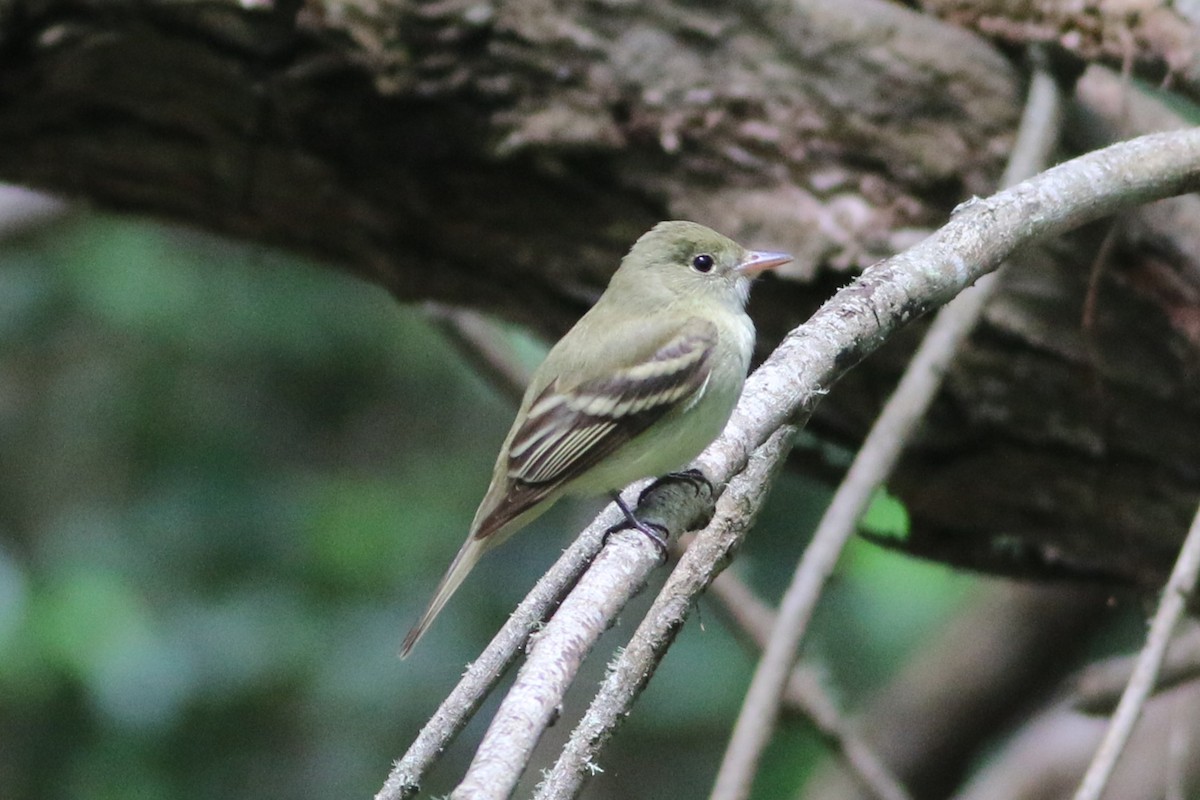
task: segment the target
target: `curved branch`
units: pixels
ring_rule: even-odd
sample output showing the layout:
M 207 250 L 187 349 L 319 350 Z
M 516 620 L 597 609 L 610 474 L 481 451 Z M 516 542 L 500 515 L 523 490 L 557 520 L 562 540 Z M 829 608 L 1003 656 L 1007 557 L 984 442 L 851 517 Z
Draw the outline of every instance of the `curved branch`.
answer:
M 909 250 L 870 269 L 821 308 L 806 324 L 792 332 L 747 382 L 745 392 L 723 434 L 693 464 L 719 485 L 743 469 L 751 452 L 791 419 L 803 421 L 837 378 L 906 323 L 946 301 L 998 265 L 1016 249 L 1039 238 L 1056 235 L 1091 220 L 1157 198 L 1200 187 L 1200 133 L 1199 129 L 1147 136 L 1079 157 L 987 199 L 964 204 L 940 231 Z M 609 547 L 622 553 L 613 562 L 637 562 L 640 537 L 612 537 Z M 682 530 L 694 509 L 663 509 L 664 517 L 655 519 L 674 531 Z M 407 787 L 420 777 L 409 775 Z
M 604 532 L 619 522 L 622 515 L 611 505 L 585 530 L 540 580 L 477 659 L 468 666 L 458 684 L 442 702 L 400 760 L 396 762 L 375 800 L 396 800 L 413 796 L 419 790 L 421 778 L 469 720 L 515 658 L 533 630 L 538 626 L 561 597 L 593 560 L 604 544 Z
M 959 347 L 973 329 L 996 288 L 998 274 L 988 274 L 977 282 L 974 290 L 939 312 L 891 397 L 877 419 L 820 522 L 783 597 L 775 623 L 740 712 L 714 787 L 713 800 L 748 797 L 760 757 L 772 735 L 791 666 L 820 594 L 876 489 L 885 481 L 928 410 Z M 1052 75 L 1041 69 L 1034 76 L 1017 144 L 1004 178 L 1008 186 L 1041 170 L 1058 140 L 1062 100 Z
M 629 642 L 609 666 L 604 682 L 557 760 L 538 789 L 535 800 L 567 800 L 576 796 L 591 773 L 602 746 L 609 740 L 651 678 L 657 666 L 679 632 L 700 593 L 724 567 L 750 530 L 778 472 L 791 448 L 794 429 L 785 425 L 756 450 L 745 470 L 731 480 L 717 504 L 715 516 L 702 537 L 697 537 L 679 562 Z
M 1090 715 L 1111 714 L 1115 709 L 1125 688 L 1131 679 L 1136 665 L 1136 656 L 1115 656 L 1087 666 L 1073 681 L 1074 685 L 1070 698 L 1070 704 L 1074 709 Z M 1185 683 L 1190 683 L 1200 679 L 1200 625 L 1194 622 L 1183 632 L 1175 635 L 1154 687 L 1156 693 L 1165 691 Z
M 536 743 L 555 716 L 582 663 L 601 634 L 611 626 L 626 603 L 640 591 L 652 569 L 660 563 L 661 551 L 647 536 L 632 530 L 618 530 L 607 537 L 609 542 L 583 574 L 546 625 L 530 639 L 525 662 L 487 730 L 464 779 L 453 794 L 461 800 L 508 797 L 515 788 Z M 675 533 L 704 525 L 710 513 L 711 495 L 689 482 L 663 480 L 655 492 L 647 492 L 638 502 L 638 517 L 641 521 L 666 527 Z M 684 509 L 692 514 L 679 517 Z
M 777 341 L 856 270 L 923 237 L 962 197 L 991 191 L 1012 138 L 1023 76 L 1008 57 L 981 37 L 897 3 L 874 1 L 716 4 L 511 0 L 389 0 L 380 3 L 111 0 L 102 7 L 72 0 L 0 0 L 0 177 L 88 200 L 100 207 L 145 213 L 326 259 L 411 300 L 432 300 L 494 312 L 550 336 L 561 335 L 596 296 L 631 239 L 661 218 L 695 218 L 737 238 L 767 241 L 802 256 L 787 280 L 756 296 L 754 312 L 765 345 Z M 930 556 L 952 562 L 951 542 L 968 542 L 980 553 L 1000 538 L 1155 586 L 1168 572 L 1175 544 L 1160 535 L 1190 518 L 1200 440 L 1191 363 L 1200 344 L 1190 216 L 1125 246 L 1105 288 L 1121 299 L 1099 309 L 1111 324 L 1097 381 L 1112 406 L 1078 402 L 1077 268 L 1089 256 L 1084 234 L 1052 265 L 1034 264 L 956 369 L 948 399 L 926 428 L 938 451 L 914 448 L 894 489 L 931 535 Z M 898 376 L 901 346 L 848 381 L 817 418 L 818 434 L 853 447 L 878 411 L 878 391 Z M 1042 483 L 1050 497 L 1039 508 L 1010 474 L 1058 475 Z M 960 514 L 967 492 L 976 515 Z M 1107 514 L 1106 501 L 1129 511 Z

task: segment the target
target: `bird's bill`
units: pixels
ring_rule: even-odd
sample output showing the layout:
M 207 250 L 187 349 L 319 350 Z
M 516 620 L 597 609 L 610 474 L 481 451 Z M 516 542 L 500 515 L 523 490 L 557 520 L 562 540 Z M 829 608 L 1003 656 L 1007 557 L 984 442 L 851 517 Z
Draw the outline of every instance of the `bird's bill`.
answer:
M 737 267 L 737 271 L 751 278 L 763 272 L 777 267 L 792 261 L 793 257 L 789 254 L 780 252 L 756 251 L 751 251 Z

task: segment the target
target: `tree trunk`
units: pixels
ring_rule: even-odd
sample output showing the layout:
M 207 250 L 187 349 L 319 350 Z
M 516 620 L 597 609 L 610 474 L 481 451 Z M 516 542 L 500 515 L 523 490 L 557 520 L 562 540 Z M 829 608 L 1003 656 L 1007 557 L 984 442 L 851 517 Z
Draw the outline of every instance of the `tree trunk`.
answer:
M 315 256 L 387 287 L 398 298 L 474 306 L 558 335 L 593 301 L 633 238 L 661 218 L 693 218 L 757 246 L 789 249 L 799 257 L 785 279 L 758 286 L 754 312 L 767 348 L 856 271 L 916 240 L 973 195 L 990 191 L 1001 170 L 1022 102 L 1023 64 L 970 31 L 878 0 L 814 4 L 751 2 L 726 7 L 666 2 L 397 2 L 353 3 L 0 0 L 0 178 Z M 1154 584 L 1166 573 L 1200 493 L 1200 226 L 1195 198 L 1188 197 L 1025 254 L 952 374 L 940 405 L 891 483 L 914 517 L 909 548 L 933 558 L 1009 574 L 1074 573 Z M 1176 121 L 1104 72 L 1088 71 L 1076 95 L 1075 148 Z M 818 411 L 813 427 L 848 444 L 862 436 L 911 347 L 911 334 L 852 372 Z

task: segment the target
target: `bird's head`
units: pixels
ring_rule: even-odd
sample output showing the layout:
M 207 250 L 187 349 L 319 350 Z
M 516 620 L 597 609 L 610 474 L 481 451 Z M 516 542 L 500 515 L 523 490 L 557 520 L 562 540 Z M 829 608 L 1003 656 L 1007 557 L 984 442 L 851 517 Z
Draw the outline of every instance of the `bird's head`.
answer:
M 628 282 L 631 286 L 620 294 L 627 297 L 641 297 L 650 304 L 707 296 L 744 309 L 752 279 L 762 272 L 792 261 L 791 256 L 784 253 L 748 250 L 729 238 L 697 223 L 685 221 L 666 221 L 658 224 L 637 240 L 613 277 L 613 284 Z

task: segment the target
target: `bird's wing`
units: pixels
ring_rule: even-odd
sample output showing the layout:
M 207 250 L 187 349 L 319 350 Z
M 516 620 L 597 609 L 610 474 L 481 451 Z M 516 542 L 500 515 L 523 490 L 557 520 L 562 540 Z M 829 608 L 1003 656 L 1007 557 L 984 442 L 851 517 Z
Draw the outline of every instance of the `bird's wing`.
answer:
M 525 421 L 510 439 L 503 491 L 496 496 L 494 506 L 478 524 L 475 536 L 484 539 L 555 491 L 574 480 L 698 392 L 708 379 L 719 334 L 714 323 L 695 317 L 646 357 L 616 372 L 567 387 L 554 379 L 531 401 Z

